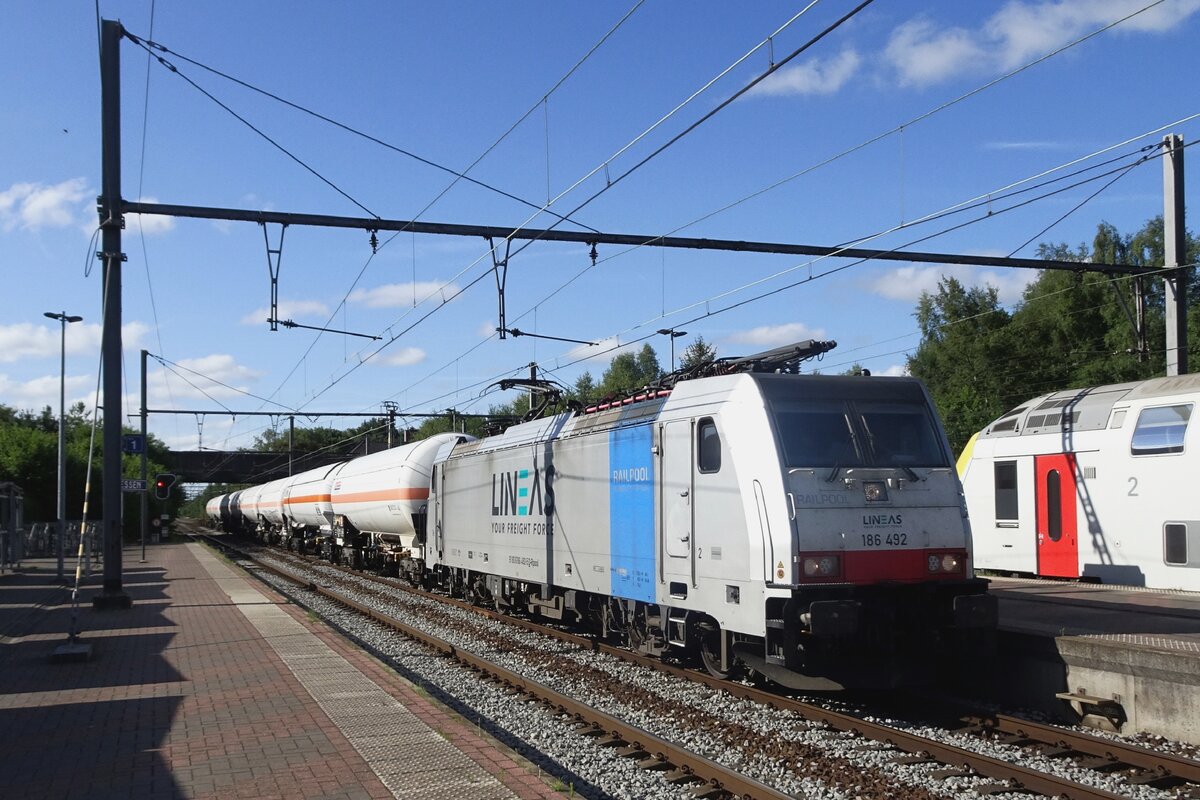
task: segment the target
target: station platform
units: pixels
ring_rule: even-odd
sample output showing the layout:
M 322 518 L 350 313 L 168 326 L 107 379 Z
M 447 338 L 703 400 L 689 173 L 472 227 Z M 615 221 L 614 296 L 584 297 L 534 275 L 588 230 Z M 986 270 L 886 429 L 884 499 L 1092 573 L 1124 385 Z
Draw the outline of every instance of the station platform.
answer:
M 1200 593 L 1042 580 L 990 577 L 990 590 L 998 599 L 1000 624 L 999 659 L 994 694 L 1006 700 L 1060 716 L 1065 712 L 1089 724 L 1126 733 L 1150 733 L 1200 745 Z
M 79 595 L 80 640 L 91 645 L 90 659 L 76 663 L 51 660 L 71 629 L 70 589 L 57 581 L 54 560 L 25 561 L 17 571 L 0 575 L 0 753 L 0 796 L 8 800 L 57 797 L 120 798 L 472 798 L 547 798 L 560 796 L 528 762 L 437 703 L 378 660 L 353 645 L 262 584 L 248 580 L 216 554 L 196 543 L 168 543 L 150 547 L 144 564 L 137 549 L 124 552 L 124 588 L 134 601 L 130 610 L 93 611 L 90 600 L 99 592 L 100 576 L 92 576 Z

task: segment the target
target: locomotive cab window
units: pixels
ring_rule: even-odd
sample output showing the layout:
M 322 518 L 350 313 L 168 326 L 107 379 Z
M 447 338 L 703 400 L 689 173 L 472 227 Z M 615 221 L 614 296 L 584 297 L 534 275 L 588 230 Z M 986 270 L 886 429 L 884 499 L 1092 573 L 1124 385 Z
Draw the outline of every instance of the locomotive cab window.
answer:
M 697 428 L 697 448 L 698 468 L 701 473 L 713 473 L 719 471 L 721 466 L 721 441 L 714 420 L 710 418 L 705 418 L 700 421 Z
M 999 461 L 994 464 L 995 514 L 997 527 L 1016 527 L 1018 518 L 1018 494 L 1017 461 Z
M 1183 453 L 1184 447 L 1184 440 L 1192 408 L 1192 404 L 1183 404 L 1168 406 L 1145 408 L 1139 414 L 1131 441 L 1131 455 L 1157 455 Z
M 776 420 L 787 466 L 792 467 L 855 467 L 863 464 L 846 411 L 842 405 L 824 407 L 814 404 L 810 408 L 782 409 L 776 412 Z
M 947 462 L 935 429 L 925 408 L 917 405 L 868 402 L 857 402 L 855 406 L 866 434 L 871 454 L 871 464 L 881 466 L 914 466 L 929 467 L 944 466 Z

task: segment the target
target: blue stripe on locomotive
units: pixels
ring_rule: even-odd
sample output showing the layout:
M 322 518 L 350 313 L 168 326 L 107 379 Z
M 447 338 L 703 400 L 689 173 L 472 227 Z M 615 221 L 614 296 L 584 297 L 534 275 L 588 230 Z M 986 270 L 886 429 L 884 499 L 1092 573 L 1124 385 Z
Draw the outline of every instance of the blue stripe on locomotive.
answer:
M 610 503 L 611 592 L 613 596 L 655 603 L 656 569 L 654 518 L 655 509 L 654 470 L 652 447 L 652 428 L 649 424 L 611 431 L 609 440 Z

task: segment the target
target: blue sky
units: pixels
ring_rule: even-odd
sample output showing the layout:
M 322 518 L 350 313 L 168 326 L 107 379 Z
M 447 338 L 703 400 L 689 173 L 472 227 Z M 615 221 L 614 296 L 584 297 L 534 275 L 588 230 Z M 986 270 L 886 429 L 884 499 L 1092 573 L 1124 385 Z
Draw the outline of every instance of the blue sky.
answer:
M 365 215 L 469 224 L 549 227 L 545 206 L 564 214 L 599 192 L 574 218 L 599 230 L 834 245 L 872 237 L 866 247 L 897 248 L 981 213 L 892 229 L 1127 141 L 1052 176 L 1129 154 L 1171 132 L 1200 138 L 1196 81 L 1200 0 L 1169 0 L 927 117 L 928 113 L 1150 4 L 1151 0 L 937 4 L 880 0 L 610 189 L 604 187 L 853 7 L 851 3 L 714 2 L 498 3 L 100 1 L 101 15 L 122 20 L 128 31 L 433 162 L 462 171 L 495 144 L 469 175 L 533 205 L 460 181 L 443 172 L 256 95 L 171 55 L 170 62 L 354 199 L 340 195 L 128 41 L 122 45 L 123 191 L 125 199 L 356 216 Z M 723 308 L 850 263 L 840 260 L 601 246 L 595 268 L 585 246 L 538 242 L 511 259 L 506 290 L 508 325 L 536 333 L 603 343 L 589 348 L 548 340 L 495 338 L 497 301 L 488 248 L 480 239 L 385 234 L 375 256 L 364 232 L 291 227 L 284 238 L 279 292 L 282 318 L 386 337 L 381 342 L 302 330 L 268 331 L 269 282 L 263 232 L 256 224 L 129 217 L 124 236 L 126 410 L 136 411 L 139 348 L 170 360 L 173 371 L 150 362 L 152 408 L 375 412 L 388 399 L 407 411 L 484 410 L 510 397 L 480 391 L 503 374 L 524 374 L 531 360 L 566 384 L 586 369 L 598 376 L 617 347 L 672 325 L 703 336 L 729 356 L 814 336 L 841 343 L 819 368 L 838 372 L 857 360 L 878 373 L 898 373 L 918 339 L 912 314 L 917 297 L 946 272 L 972 284 L 991 283 L 1012 303 L 1031 273 L 886 262 L 855 265 L 723 312 Z M 67 331 L 67 400 L 93 403 L 100 334 L 100 270 L 89 257 L 100 177 L 98 59 L 95 2 L 14 3 L 2 58 L 6 101 L 0 186 L 0 223 L 6 303 L 0 321 L 0 403 L 31 409 L 57 404 L 60 331 L 42 312 L 63 310 L 86 317 Z M 1092 182 L 926 241 L 910 249 L 1007 255 L 1028 240 L 1084 243 L 1103 219 L 1128 232 L 1162 211 L 1162 165 L 1156 159 L 1136 168 L 1043 235 L 1043 230 L 1103 184 Z M 203 447 L 244 447 L 269 419 L 204 417 Z M 173 447 L 194 448 L 202 431 L 195 418 L 162 415 L 150 427 Z M 665 337 L 651 337 L 663 363 L 670 357 Z M 1199 170 L 1191 168 L 1186 191 L 1193 196 Z

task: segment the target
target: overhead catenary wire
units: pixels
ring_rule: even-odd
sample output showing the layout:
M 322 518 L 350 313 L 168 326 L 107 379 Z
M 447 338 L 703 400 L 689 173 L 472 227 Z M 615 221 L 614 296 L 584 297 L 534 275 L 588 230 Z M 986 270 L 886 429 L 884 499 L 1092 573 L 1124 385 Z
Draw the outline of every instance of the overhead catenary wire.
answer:
M 520 197 L 488 183 L 472 178 L 466 174 L 478 161 L 471 165 L 467 170 L 460 172 L 346 124 L 196 60 L 184 55 L 150 39 L 143 39 L 126 31 L 125 36 L 146 50 L 149 56 L 155 51 L 170 54 L 176 58 L 302 113 L 313 117 L 387 149 L 454 176 L 454 181 L 426 206 L 422 213 L 434 204 L 458 181 L 464 180 L 531 208 L 541 208 L 538 204 Z M 213 95 L 201 87 L 163 57 L 155 55 L 160 64 L 183 79 L 225 110 L 234 113 Z M 279 145 L 244 119 L 235 113 L 237 118 L 276 147 L 298 161 Z M 584 224 L 561 218 L 587 230 L 596 230 Z M 371 216 L 378 216 L 362 206 L 358 205 Z
M 991 80 L 980 86 L 952 100 L 943 103 L 904 123 L 900 126 L 871 138 L 859 145 L 848 149 L 814 166 L 793 175 L 765 189 L 745 197 L 706 215 L 688 224 L 686 227 L 708 218 L 716 214 L 729 209 L 756 196 L 796 178 L 816 168 L 825 164 L 830 163 L 854 152 L 887 136 L 903 127 L 928 118 L 959 103 L 968 98 L 978 94 L 1038 64 L 1042 63 L 1052 57 L 1059 54 L 1092 38 L 1137 15 L 1146 11 L 1162 2 L 1164 0 L 1158 0 L 1141 9 L 1074 40 L 1009 72 L 999 78 Z M 1058 167 L 1046 171 L 1001 188 L 996 191 L 1004 191 L 1016 187 L 1022 183 L 1037 179 L 1058 170 L 1066 168 L 1089 158 L 1097 154 L 1102 154 L 1126 145 L 1137 139 L 1165 129 L 1166 125 L 1154 131 L 1116 144 L 1088 156 L 1081 157 Z M 892 230 L 898 230 L 925 222 L 923 218 L 906 223 L 902 223 L 894 228 L 880 234 L 881 235 Z M 370 354 L 359 363 L 363 363 L 378 354 L 378 352 L 392 343 L 399 335 L 384 343 L 382 347 Z M 485 256 L 481 256 L 457 274 L 452 280 L 456 279 L 478 263 Z M 987 198 L 987 195 L 981 195 L 964 202 L 964 204 L 972 203 L 976 203 Z M 415 323 L 402 331 L 400 335 L 406 333 L 430 315 L 431 314 L 427 314 Z M 1171 124 L 1180 124 L 1195 118 L 1200 115 L 1193 115 Z M 577 280 L 583 272 L 589 271 L 585 268 L 580 274 L 573 277 L 566 283 L 568 284 Z M 599 168 L 590 173 L 571 187 L 572 188 L 595 173 Z M 337 381 L 344 379 L 349 373 L 347 372 L 333 380 Z M 544 298 L 534 305 L 542 304 L 549 298 Z M 558 196 L 561 197 L 565 194 L 570 191 L 570 187 Z M 632 247 L 622 252 L 628 252 L 638 248 Z M 467 288 L 478 282 L 478 279 L 469 284 Z M 651 246 L 653 241 L 645 243 L 646 246 Z M 551 298 L 557 291 L 557 290 L 549 295 Z M 526 220 L 522 225 L 528 224 L 529 220 Z M 794 21 L 795 17 L 787 23 L 789 24 Z M 352 366 L 350 372 L 357 368 Z M 523 313 L 517 320 L 526 315 Z M 683 228 L 676 228 L 674 232 Z M 518 249 L 518 251 L 524 247 Z
M 614 160 L 685 107 L 729 72 L 767 44 L 774 37 L 791 25 L 816 4 L 818 0 L 812 1 L 760 43 L 749 51 L 645 130 L 562 192 L 514 228 L 514 232 L 525 229 L 536 216 L 572 191 L 588 179 L 604 169 Z M 484 273 L 470 281 L 466 286 L 460 289 L 449 299 L 443 298 L 443 302 L 419 318 L 400 332 L 386 339 L 385 343 L 365 357 L 360 357 L 359 361 L 312 396 L 306 402 L 310 402 L 323 394 L 395 341 L 427 319 L 441 307 L 476 284 L 490 273 Z M 857 7 L 834 23 L 787 58 L 768 69 L 767 73 L 752 82 L 751 86 L 824 37 L 874 0 L 864 0 Z M 459 271 L 450 281 L 456 280 L 470 270 L 491 253 L 495 252 L 497 244 Z M 701 118 L 700 122 L 710 119 L 714 112 L 710 111 Z M 604 188 L 588 200 L 590 202 L 608 189 Z M 661 147 L 650 158 L 662 153 L 667 147 Z M 667 146 L 680 140 L 681 136 L 675 136 Z M 638 168 L 650 159 L 642 159 L 634 169 Z M 398 320 L 384 330 L 393 328 L 401 321 Z M 522 249 L 536 239 L 532 239 L 518 250 Z M 688 131 L 694 130 L 699 123 L 695 123 Z M 408 311 L 400 319 L 407 317 Z M 726 102 L 721 108 L 728 107 Z M 505 241 L 512 240 L 510 235 Z M 609 183 L 608 188 L 615 184 Z
M 418 220 L 455 186 L 459 180 L 467 180 L 536 208 L 536 205 L 472 178 L 467 175 L 476 166 L 513 132 L 541 103 L 545 103 L 643 4 L 645 0 L 639 0 L 598 41 L 534 104 L 460 173 L 433 163 L 402 149 L 398 151 L 453 174 L 455 178 L 431 200 L 412 218 Z M 356 277 L 326 321 L 326 327 L 347 301 L 373 260 L 377 250 L 366 261 Z M 269 397 L 275 397 L 312 351 L 322 335 L 317 334 L 301 357 Z M 413 242 L 413 307 L 417 307 L 415 266 L 416 262 L 415 236 Z M 316 113 L 276 97 L 270 93 L 264 93 L 269 96 L 306 113 Z M 378 251 L 387 246 L 403 231 L 397 231 L 382 242 Z M 255 91 L 261 90 L 217 71 L 218 74 Z M 361 133 L 320 115 L 314 115 L 355 133 Z M 205 69 L 211 68 L 182 56 L 178 56 Z M 576 225 L 592 231 L 596 229 L 572 220 Z M 384 146 L 396 148 L 385 142 L 378 142 Z M 365 134 L 360 134 L 373 141 L 379 141 Z
M 643 336 L 622 342 L 620 340 L 621 335 L 649 325 L 673 314 L 680 313 L 685 310 L 702 306 L 707 307 L 713 301 L 753 286 L 795 270 L 829 257 L 821 257 L 821 258 L 780 271 L 771 276 L 751 282 L 735 289 L 725 291 L 718 295 L 702 300 L 672 311 L 659 317 L 639 323 L 605 339 L 612 339 L 616 343 L 584 358 L 578 358 L 564 363 L 556 361 L 556 368 L 560 369 L 568 367 L 620 349 L 652 338 L 657 333 L 648 333 Z M 803 281 L 788 285 L 735 305 L 726 308 L 708 312 L 691 319 L 679 322 L 678 325 L 688 325 L 708 317 L 717 315 L 733 308 L 779 292 L 834 272 L 863 263 L 864 258 L 851 263 Z M 1073 184 L 1067 188 L 1073 188 L 1107 176 L 1116 173 L 1124 174 L 1124 172 L 1147 161 L 1150 157 L 1144 156 L 1133 162 Z M 984 221 L 1004 212 L 1021 206 L 1028 205 L 1031 201 L 1027 200 L 1015 206 L 997 211 L 970 221 L 922 238 L 916 241 L 921 241 L 962 227 L 966 225 L 973 224 Z M 1030 180 L 1049 174 L 1062 168 L 1066 165 L 1061 165 L 1050 170 L 1045 170 L 1030 178 L 1023 179 L 1020 181 L 1008 184 L 1005 189 L 1020 185 Z M 415 382 L 408 385 L 405 390 L 410 389 L 423 383 L 431 377 L 447 367 L 443 366 Z M 895 229 L 890 229 L 856 240 L 851 244 L 856 244 L 871 240 L 890 232 Z M 484 340 L 477 343 L 455 359 L 457 361 L 482 346 L 488 340 Z M 1059 188 L 1034 199 L 1043 199 L 1060 193 L 1067 189 Z M 1072 173 L 1071 175 L 1063 176 L 1055 181 L 1050 181 L 1039 185 L 1043 186 L 1074 176 L 1080 173 Z M 926 215 L 929 219 L 941 218 L 947 215 L 942 212 Z M 455 394 L 451 392 L 432 399 L 426 402 L 435 402 Z M 560 287 L 547 297 L 540 299 L 538 303 L 542 303 L 565 287 Z M 1120 144 L 1126 144 L 1139 138 L 1151 135 L 1158 131 L 1152 131 L 1132 140 L 1127 140 Z M 499 379 L 500 376 L 494 376 L 474 385 L 477 385 Z M 897 250 L 910 246 L 912 241 L 893 248 Z M 1067 162 L 1067 165 L 1079 164 L 1080 158 Z M 1103 148 L 1099 153 L 1109 152 L 1113 148 Z M 1148 148 L 1141 148 L 1135 153 L 1145 153 Z M 614 258 L 629 250 L 626 250 L 608 257 Z M 543 365 L 539 364 L 540 369 L 548 369 Z M 951 210 L 963 204 L 955 204 Z M 1105 162 L 1105 165 L 1112 162 Z M 1085 266 L 1081 264 L 1081 269 Z
M 146 42 L 124 30 L 125 36 L 144 48 L 165 68 L 178 76 L 211 101 L 236 119 L 283 154 L 371 217 L 379 217 L 374 212 L 308 163 L 289 150 L 261 129 L 223 102 L 162 56 L 154 53 L 152 48 L 147 46 Z
M 1167 0 L 1157 0 L 1131 13 L 1082 36 L 973 89 L 869 138 L 853 146 L 841 151 L 695 219 L 670 233 L 674 233 L 723 213 L 866 148 L 973 97 L 1103 33 L 1161 4 Z M 1130 142 L 1125 141 L 1113 147 L 1120 147 Z

